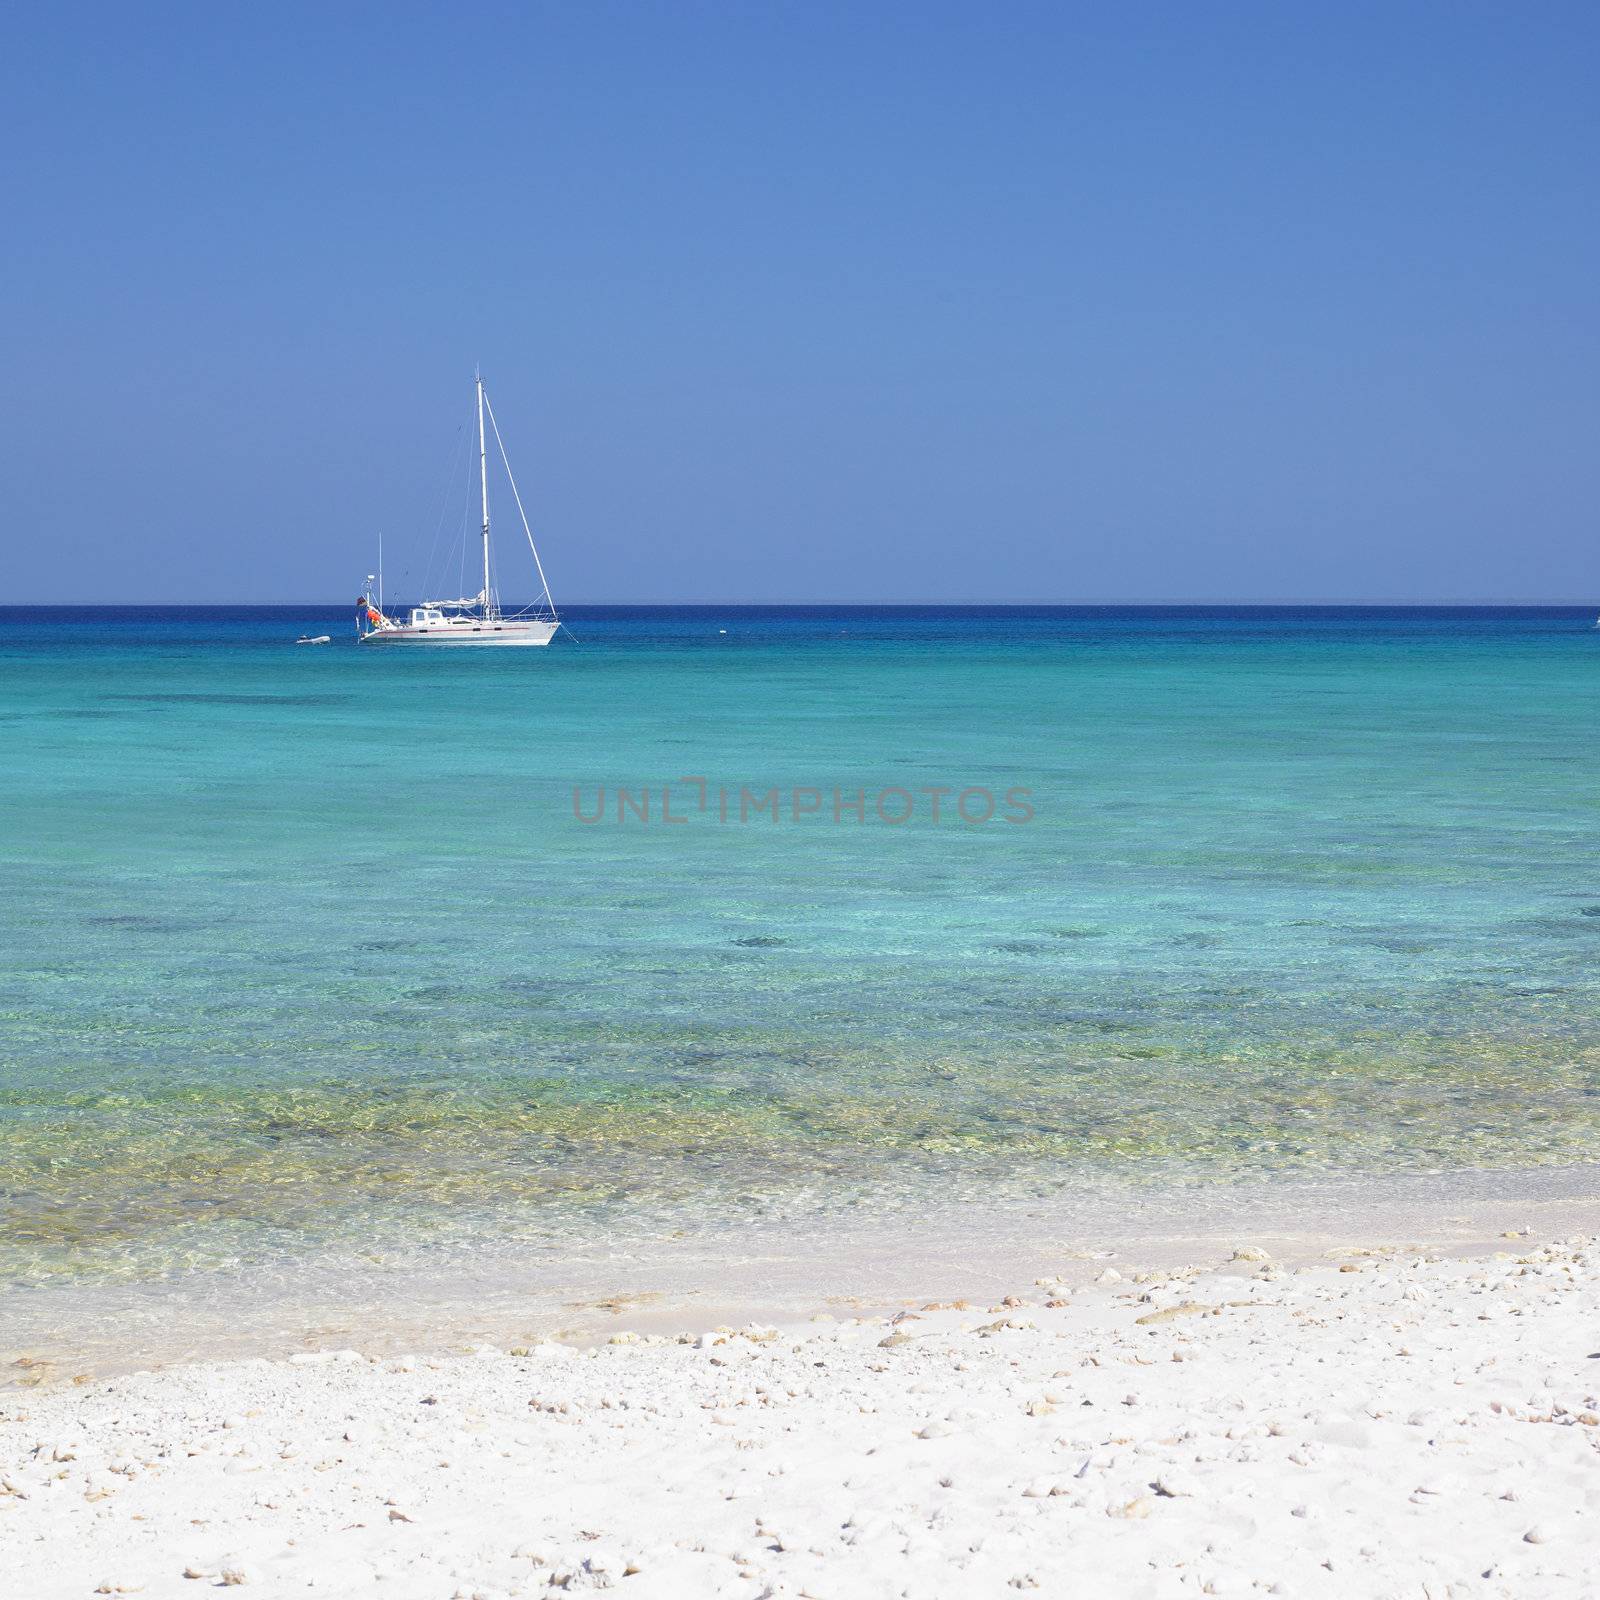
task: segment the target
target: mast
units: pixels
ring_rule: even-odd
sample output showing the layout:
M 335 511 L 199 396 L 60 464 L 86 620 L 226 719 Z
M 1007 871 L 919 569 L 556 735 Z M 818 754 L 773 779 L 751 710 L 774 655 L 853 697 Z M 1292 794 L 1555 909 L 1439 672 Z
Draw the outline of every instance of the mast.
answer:
M 490 608 L 490 524 L 487 494 L 486 459 L 486 447 L 484 421 L 484 392 L 480 369 L 476 373 L 477 416 L 480 447 L 480 478 L 482 513 L 483 575 L 482 599 L 486 614 Z

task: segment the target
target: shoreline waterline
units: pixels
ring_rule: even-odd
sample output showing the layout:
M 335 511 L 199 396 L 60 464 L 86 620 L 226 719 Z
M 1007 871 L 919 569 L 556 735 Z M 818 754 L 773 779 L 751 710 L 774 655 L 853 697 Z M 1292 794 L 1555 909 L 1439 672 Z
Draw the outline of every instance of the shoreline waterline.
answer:
M 483 1242 L 470 1254 L 426 1250 L 384 1262 L 350 1254 L 139 1281 L 10 1287 L 0 1299 L 0 1369 L 10 1383 L 34 1384 L 160 1367 L 355 1347 L 368 1354 L 449 1350 L 552 1339 L 584 1346 L 621 1332 L 676 1333 L 749 1322 L 797 1321 L 818 1313 L 888 1314 L 916 1297 L 984 1299 L 1045 1276 L 1082 1287 L 1111 1267 L 1120 1274 L 1217 1266 L 1237 1247 L 1258 1247 L 1286 1264 L 1315 1263 L 1338 1247 L 1399 1248 L 1459 1256 L 1517 1248 L 1507 1238 L 1600 1232 L 1600 1163 L 1559 1167 L 1461 1170 L 1408 1176 L 1361 1174 L 1307 1180 L 1110 1188 L 843 1219 L 751 1222 L 645 1235 L 604 1230 L 589 1240 L 569 1235 L 538 1249 Z

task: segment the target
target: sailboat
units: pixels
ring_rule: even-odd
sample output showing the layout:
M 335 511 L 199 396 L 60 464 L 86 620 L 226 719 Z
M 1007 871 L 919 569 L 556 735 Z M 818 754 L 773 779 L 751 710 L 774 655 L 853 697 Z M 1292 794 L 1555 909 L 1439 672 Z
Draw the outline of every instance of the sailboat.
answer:
M 363 643 L 468 645 L 547 646 L 561 625 L 480 372 L 475 375 L 481 499 L 482 589 L 472 597 L 428 600 L 409 608 L 403 620 L 386 614 L 381 607 L 381 579 L 377 598 L 373 596 L 371 576 L 357 604 L 357 637 Z M 487 484 L 486 417 L 497 446 L 530 549 L 541 588 L 540 600 L 511 614 L 502 612 L 493 583 L 491 561 L 491 527 Z

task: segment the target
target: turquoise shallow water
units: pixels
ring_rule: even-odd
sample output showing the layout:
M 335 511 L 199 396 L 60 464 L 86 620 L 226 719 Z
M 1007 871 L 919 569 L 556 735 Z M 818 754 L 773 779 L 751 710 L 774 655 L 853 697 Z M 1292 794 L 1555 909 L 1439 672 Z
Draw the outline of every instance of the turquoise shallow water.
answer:
M 1600 636 L 1577 611 L 765 610 L 583 611 L 548 652 L 357 649 L 346 612 L 7 612 L 0 650 L 0 1201 L 0 1276 L 12 1283 L 304 1258 L 354 1248 L 449 1247 L 627 1223 L 672 1232 L 711 1217 L 788 1216 L 1070 1185 L 1553 1162 L 1592 1157 L 1600 1124 L 1600 789 L 1593 774 Z M 931 819 L 926 787 L 1028 789 L 1031 821 Z M 910 822 L 832 820 L 831 792 L 912 791 Z M 739 789 L 782 791 L 785 815 L 738 821 Z M 616 820 L 616 786 L 651 791 L 651 821 Z M 660 823 L 660 786 L 691 773 L 710 789 L 672 784 L 679 826 Z M 793 818 L 794 787 L 821 791 L 821 812 Z M 296 648 L 301 631 L 334 633 L 330 647 Z

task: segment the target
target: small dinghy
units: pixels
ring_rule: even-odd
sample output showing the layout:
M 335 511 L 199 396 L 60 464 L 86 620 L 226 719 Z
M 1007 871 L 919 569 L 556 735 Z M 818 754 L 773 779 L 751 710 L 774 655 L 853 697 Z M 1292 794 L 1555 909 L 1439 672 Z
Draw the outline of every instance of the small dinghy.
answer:
M 300 645 L 317 645 L 331 643 L 331 636 L 322 635 L 320 636 L 303 636 L 297 639 L 296 643 Z

